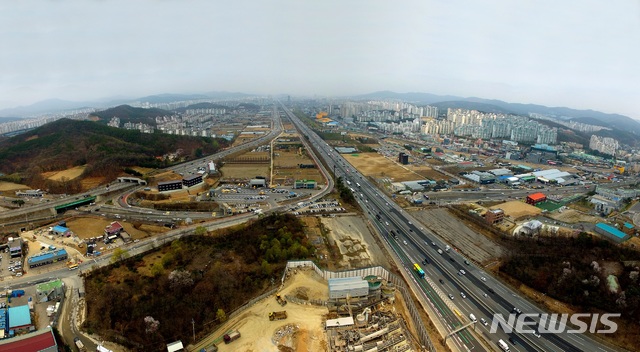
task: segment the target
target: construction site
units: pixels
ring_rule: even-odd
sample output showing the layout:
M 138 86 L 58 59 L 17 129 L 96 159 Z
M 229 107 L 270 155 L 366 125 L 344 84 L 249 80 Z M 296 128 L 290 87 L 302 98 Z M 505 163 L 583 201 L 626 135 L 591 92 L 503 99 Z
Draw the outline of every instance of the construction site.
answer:
M 357 276 L 329 279 L 329 299 L 326 304 L 329 310 L 328 318 L 324 323 L 329 351 L 408 351 L 413 350 L 409 339 L 410 333 L 405 321 L 396 310 L 395 303 L 396 290 L 394 285 L 380 277 L 373 275 L 362 277 Z
M 351 272 L 339 273 L 350 276 L 325 279 L 316 271 L 308 267 L 288 268 L 283 279 L 283 285 L 274 293 L 268 293 L 249 304 L 247 308 L 236 313 L 215 332 L 194 346 L 190 346 L 189 351 L 212 350 L 214 345 L 218 352 L 232 351 L 333 351 L 420 351 L 421 343 L 417 341 L 414 327 L 400 290 L 392 283 L 377 275 L 362 276 Z M 224 337 L 232 334 L 237 337 L 233 340 Z

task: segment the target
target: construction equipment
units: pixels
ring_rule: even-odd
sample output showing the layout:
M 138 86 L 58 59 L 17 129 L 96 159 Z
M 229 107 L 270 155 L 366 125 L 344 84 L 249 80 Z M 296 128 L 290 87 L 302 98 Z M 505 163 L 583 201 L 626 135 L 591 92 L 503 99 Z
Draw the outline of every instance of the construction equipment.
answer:
M 287 301 L 283 299 L 280 295 L 276 295 L 276 299 L 278 303 L 282 306 L 285 306 L 287 303 Z
M 269 320 L 271 321 L 278 320 L 282 320 L 287 318 L 287 312 L 285 311 L 274 311 L 269 313 Z

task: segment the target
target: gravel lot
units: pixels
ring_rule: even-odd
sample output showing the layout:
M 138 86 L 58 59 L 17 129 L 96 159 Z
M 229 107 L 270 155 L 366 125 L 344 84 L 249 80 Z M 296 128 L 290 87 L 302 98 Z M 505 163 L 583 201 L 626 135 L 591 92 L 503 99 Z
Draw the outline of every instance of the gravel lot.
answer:
M 463 253 L 471 259 L 483 265 L 496 261 L 502 254 L 502 248 L 496 243 L 482 235 L 477 233 L 468 227 L 461 221 L 457 218 L 449 213 L 446 209 L 439 208 L 412 212 L 412 216 L 419 220 L 425 227 L 429 229 L 448 243 L 455 249 Z

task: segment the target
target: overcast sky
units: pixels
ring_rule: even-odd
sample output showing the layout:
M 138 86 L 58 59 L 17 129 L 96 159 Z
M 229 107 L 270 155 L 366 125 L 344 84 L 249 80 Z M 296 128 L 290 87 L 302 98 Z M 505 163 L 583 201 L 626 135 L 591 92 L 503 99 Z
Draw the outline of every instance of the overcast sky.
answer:
M 331 96 L 361 94 L 382 90 L 471 96 L 515 102 L 600 110 L 640 118 L 640 2 L 632 0 L 530 1 L 521 0 L 445 1 L 256 0 L 248 1 L 181 0 L 69 1 L 20 0 L 0 2 L 0 108 L 14 107 L 52 98 L 79 101 L 119 96 L 134 97 L 163 93 L 198 93 L 210 91 L 237 91 L 251 93 Z

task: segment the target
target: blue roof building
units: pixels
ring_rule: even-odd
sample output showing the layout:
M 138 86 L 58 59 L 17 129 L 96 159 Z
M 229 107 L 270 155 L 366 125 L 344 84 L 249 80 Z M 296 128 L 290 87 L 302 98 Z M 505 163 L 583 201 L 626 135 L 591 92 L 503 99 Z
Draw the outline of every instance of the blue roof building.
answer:
M 28 266 L 31 268 L 47 264 L 50 264 L 59 261 L 68 259 L 68 255 L 65 249 L 57 249 L 59 250 L 50 251 L 39 253 L 29 257 L 27 260 Z
M 604 236 L 607 238 L 612 240 L 617 243 L 621 243 L 629 239 L 631 236 L 621 231 L 616 228 L 604 223 L 598 223 L 595 227 L 595 232 Z
M 3 308 L 1 309 L 0 310 L 0 333 L 1 337 L 4 337 L 7 330 L 7 310 Z
M 11 307 L 8 310 L 8 324 L 9 330 L 23 329 L 27 329 L 32 326 L 31 320 L 30 313 L 28 305 L 21 305 L 23 306 Z
M 69 231 L 69 229 L 63 226 L 57 225 L 52 228 L 52 231 L 56 234 L 60 235 L 65 234 Z

